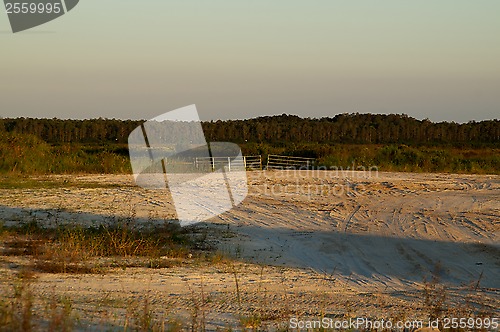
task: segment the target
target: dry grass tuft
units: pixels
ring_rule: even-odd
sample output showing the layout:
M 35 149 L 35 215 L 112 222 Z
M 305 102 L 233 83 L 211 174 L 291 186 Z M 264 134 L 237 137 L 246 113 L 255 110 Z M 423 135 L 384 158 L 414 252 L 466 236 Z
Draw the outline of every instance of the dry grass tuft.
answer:
M 181 229 L 178 225 L 167 223 L 157 226 L 132 227 L 126 222 L 119 222 L 110 226 L 86 227 L 67 225 L 54 228 L 45 227 L 36 222 L 30 222 L 20 226 L 0 227 L 0 242 L 3 242 L 2 256 L 26 256 L 32 258 L 32 267 L 37 271 L 47 273 L 103 273 L 107 267 L 119 267 L 123 268 L 132 267 L 165 268 L 181 264 L 182 260 L 192 256 L 191 252 L 198 252 L 196 257 L 209 258 L 208 252 L 209 248 L 204 242 L 204 238 L 197 238 L 191 235 L 192 230 Z

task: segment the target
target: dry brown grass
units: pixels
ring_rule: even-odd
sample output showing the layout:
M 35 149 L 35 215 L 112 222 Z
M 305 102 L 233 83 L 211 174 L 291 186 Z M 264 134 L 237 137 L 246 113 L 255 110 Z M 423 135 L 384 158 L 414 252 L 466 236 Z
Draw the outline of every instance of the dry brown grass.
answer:
M 197 252 L 199 257 L 207 257 L 207 246 L 199 243 L 205 239 L 193 237 L 189 231 L 172 224 L 166 224 L 154 227 L 133 228 L 126 223 L 118 223 L 112 226 L 85 227 L 68 225 L 55 228 L 42 227 L 38 222 L 31 222 L 21 226 L 5 227 L 0 227 L 0 243 L 3 242 L 3 249 L 1 253 L 4 256 L 24 256 L 32 258 L 30 267 L 40 272 L 51 273 L 102 273 L 108 267 L 138 267 L 163 268 L 179 265 L 181 261 L 193 252 Z

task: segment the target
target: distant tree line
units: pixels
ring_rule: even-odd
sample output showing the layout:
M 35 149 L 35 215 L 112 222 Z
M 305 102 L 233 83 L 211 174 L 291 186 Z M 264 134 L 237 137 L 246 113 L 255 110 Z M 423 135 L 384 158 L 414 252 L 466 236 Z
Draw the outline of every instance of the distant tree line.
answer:
M 66 143 L 126 143 L 129 134 L 144 121 L 105 119 L 100 118 L 96 119 L 80 120 L 64 120 L 55 118 L 51 119 L 41 119 L 25 118 L 0 119 L 0 132 L 3 131 L 10 133 L 28 134 L 36 136 L 46 142 L 51 144 Z
M 452 144 L 462 146 L 497 146 L 500 142 L 500 123 L 498 119 L 477 122 L 473 121 L 466 123 L 445 122 L 433 123 L 427 119 L 419 120 L 405 115 L 357 114 L 340 114 L 330 118 L 328 117 L 318 119 L 306 118 L 290 115 L 269 116 L 243 120 L 211 121 L 202 124 L 206 136 L 208 141 L 227 141 L 244 144 L 249 143 L 283 144 L 311 142 L 326 144 L 337 143 L 360 144 L 402 144 L 433 145 Z M 145 121 L 140 120 L 93 119 L 83 120 L 39 119 L 27 118 L 0 118 L 0 132 L 27 134 L 33 135 L 50 144 L 79 143 L 83 144 L 126 143 L 129 133 Z
M 500 120 L 493 120 L 460 124 L 451 122 L 432 123 L 428 120 L 419 120 L 403 115 L 341 114 L 331 118 L 313 119 L 287 115 L 271 116 L 245 120 L 214 121 L 202 123 L 207 141 L 226 141 L 238 143 L 244 155 L 260 155 L 265 159 L 268 154 L 275 154 L 316 158 L 318 166 L 351 168 L 355 165 L 375 166 L 384 171 L 443 172 L 500 174 Z M 0 174 L 118 173 L 131 173 L 127 143 L 129 134 L 145 121 L 138 120 L 93 119 L 89 120 L 34 119 L 28 118 L 0 119 Z M 169 129 L 173 137 L 177 131 L 185 136 L 194 126 L 180 124 Z M 148 126 L 148 133 L 158 137 L 160 131 Z
M 204 124 L 205 133 L 210 140 L 216 140 L 241 142 L 294 143 L 312 142 L 321 143 L 378 144 L 436 144 L 461 143 L 465 144 L 482 143 L 496 144 L 500 142 L 500 120 L 493 120 L 460 124 L 452 122 L 433 123 L 427 119 L 422 121 L 403 115 L 359 114 L 341 114 L 331 118 L 313 119 L 287 115 L 260 117 L 255 119 L 208 122 Z

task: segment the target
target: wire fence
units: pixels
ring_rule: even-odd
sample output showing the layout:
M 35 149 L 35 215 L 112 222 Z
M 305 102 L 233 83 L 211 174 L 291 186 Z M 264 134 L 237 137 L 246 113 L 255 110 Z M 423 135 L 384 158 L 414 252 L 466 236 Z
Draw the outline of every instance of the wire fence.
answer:
M 245 164 L 245 168 L 248 170 L 262 170 L 262 156 L 260 155 L 256 155 L 254 156 L 243 156 L 243 159 Z
M 255 155 L 253 156 L 243 156 L 242 158 L 222 157 L 198 157 L 188 160 L 170 160 L 165 162 L 169 165 L 169 169 L 172 169 L 170 165 L 171 162 L 176 165 L 185 170 L 191 169 L 194 171 L 198 171 L 202 170 L 207 171 L 214 171 L 223 168 L 227 171 L 256 170 L 263 170 L 263 161 L 261 155 Z M 265 168 L 269 170 L 303 170 L 315 168 L 317 162 L 316 158 L 311 158 L 276 155 L 268 155 Z
M 291 156 L 272 155 L 268 155 L 267 164 L 266 169 L 296 169 L 294 170 L 301 169 L 309 169 L 313 167 L 316 163 L 316 159 L 314 158 L 295 157 Z
M 230 157 L 196 157 L 194 160 L 194 165 L 196 169 L 205 169 L 209 168 L 213 171 L 220 168 L 225 167 L 227 171 L 244 170 L 262 170 L 262 158 L 261 154 L 256 156 L 243 156 L 243 158 L 239 158 L 233 159 Z

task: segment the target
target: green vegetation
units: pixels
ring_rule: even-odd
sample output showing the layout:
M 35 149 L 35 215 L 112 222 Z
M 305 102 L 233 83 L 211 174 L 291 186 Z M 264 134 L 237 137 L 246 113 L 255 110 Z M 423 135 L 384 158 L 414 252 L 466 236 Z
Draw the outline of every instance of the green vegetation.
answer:
M 313 143 L 295 144 L 291 143 L 278 146 L 272 146 L 268 144 L 260 144 L 251 143 L 241 145 L 244 154 L 249 155 L 261 154 L 264 158 L 269 154 L 276 154 L 317 158 L 318 166 L 322 166 L 328 169 L 368 169 L 375 166 L 379 171 L 437 172 L 489 174 L 500 174 L 500 148 L 459 148 L 448 146 L 420 146 L 368 144 L 323 144 Z
M 39 138 L 29 134 L 10 133 L 0 132 L 0 173 L 29 174 L 54 174 L 77 173 L 130 173 L 130 165 L 127 148 L 122 145 L 104 145 L 100 146 L 76 144 L 50 145 Z
M 266 154 L 278 154 L 318 158 L 318 166 L 335 167 L 344 169 L 361 166 L 367 168 L 375 165 L 380 171 L 443 172 L 491 174 L 500 174 L 500 120 L 493 120 L 460 124 L 447 122 L 433 123 L 428 120 L 421 121 L 402 115 L 341 114 L 332 118 L 312 119 L 286 115 L 243 120 L 207 122 L 202 124 L 208 141 L 226 141 L 238 143 L 246 155 L 262 155 L 265 163 Z M 128 121 L 97 119 L 89 120 L 27 119 L 0 119 L 0 174 L 16 174 L 115 173 L 131 173 L 128 156 L 127 139 L 130 132 L 144 121 Z

